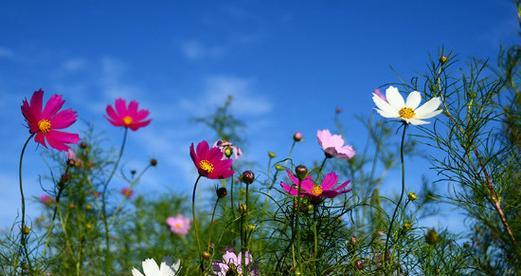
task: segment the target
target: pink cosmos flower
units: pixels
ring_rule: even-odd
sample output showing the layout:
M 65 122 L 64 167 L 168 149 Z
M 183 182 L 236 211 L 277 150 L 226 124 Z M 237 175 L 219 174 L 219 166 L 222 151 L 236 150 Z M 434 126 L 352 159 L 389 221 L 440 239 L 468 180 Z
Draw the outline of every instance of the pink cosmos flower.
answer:
M 106 118 L 111 124 L 115 126 L 129 128 L 133 131 L 135 131 L 142 127 L 148 126 L 152 119 L 148 119 L 149 111 L 145 109 L 139 109 L 139 105 L 137 101 L 133 100 L 127 105 L 125 100 L 121 98 L 115 99 L 115 109 L 111 105 L 107 105 L 106 110 Z
M 329 130 L 317 130 L 317 136 L 318 142 L 324 151 L 328 158 L 334 157 L 348 160 L 355 156 L 356 152 L 351 145 L 346 145 L 341 135 L 332 135 Z
M 131 188 L 127 187 L 123 187 L 125 188 L 122 188 L 120 192 L 121 192 L 121 193 L 125 198 L 129 199 L 133 196 L 134 192 Z
M 68 163 L 72 165 L 72 166 L 81 167 L 83 164 L 82 160 L 78 158 L 77 158 L 76 154 L 73 150 L 69 148 L 67 151 L 67 157 Z
M 22 113 L 28 125 L 30 133 L 35 135 L 34 141 L 47 148 L 47 143 L 53 148 L 59 151 L 67 151 L 69 148 L 69 144 L 74 144 L 78 143 L 80 139 L 77 134 L 59 131 L 56 129 L 63 129 L 72 125 L 77 119 L 76 112 L 71 109 L 60 110 L 65 102 L 60 95 L 55 94 L 50 97 L 45 106 L 43 106 L 43 97 L 44 91 L 40 89 L 34 92 L 29 103 L 27 99 L 24 99 L 21 108 Z
M 217 140 L 213 145 L 213 147 L 217 147 L 222 151 L 223 155 L 223 159 L 225 158 L 229 158 L 233 155 L 235 160 L 242 156 L 242 151 L 239 147 L 235 146 L 230 142 L 223 140 Z
M 210 179 L 224 179 L 229 177 L 235 173 L 231 168 L 232 166 L 233 160 L 229 159 L 222 159 L 222 152 L 218 147 L 214 147 L 210 148 L 208 142 L 204 140 L 197 144 L 197 148 L 195 151 L 193 142 L 190 147 L 190 155 L 193 162 L 197 169 L 200 176 L 206 177 Z
M 301 181 L 301 197 L 308 197 L 314 200 L 320 200 L 324 198 L 333 198 L 341 194 L 351 191 L 351 188 L 343 189 L 350 184 L 350 179 L 341 184 L 337 186 L 338 176 L 333 171 L 325 176 L 320 185 L 316 184 L 309 175 Z M 291 184 L 287 184 L 281 181 L 280 186 L 289 194 L 293 196 L 298 196 L 298 189 L 299 179 L 288 170 L 287 173 L 289 178 L 292 183 Z
M 231 250 L 227 250 L 223 256 L 222 261 L 213 263 L 213 267 L 215 275 L 219 276 L 234 275 L 243 275 L 242 271 L 243 267 L 242 262 L 242 253 L 237 254 Z M 257 269 L 254 268 L 252 264 L 252 255 L 246 250 L 244 258 L 244 265 L 248 271 L 248 275 L 256 276 L 260 275 Z
M 387 98 L 386 97 L 380 90 L 381 89 L 376 88 L 378 89 L 374 89 L 373 94 L 377 96 L 386 102 L 387 102 Z
M 43 205 L 49 206 L 53 204 L 54 203 L 54 199 L 50 196 L 46 194 L 42 195 L 41 195 L 39 199 L 40 203 L 45 204 Z
M 187 235 L 190 229 L 191 225 L 191 220 L 181 214 L 179 214 L 174 217 L 168 217 L 166 221 L 166 222 L 170 227 L 171 232 L 172 232 L 180 236 L 184 236 Z

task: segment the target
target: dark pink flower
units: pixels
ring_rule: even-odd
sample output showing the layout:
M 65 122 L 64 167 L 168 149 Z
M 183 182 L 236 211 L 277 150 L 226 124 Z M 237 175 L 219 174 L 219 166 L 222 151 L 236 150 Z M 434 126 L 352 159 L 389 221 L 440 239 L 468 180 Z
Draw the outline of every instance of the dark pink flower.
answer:
M 106 114 L 107 119 L 111 124 L 115 126 L 129 128 L 134 131 L 138 130 L 139 128 L 147 126 L 151 121 L 151 119 L 147 119 L 149 111 L 145 109 L 139 109 L 139 105 L 137 101 L 133 100 L 127 105 L 125 100 L 121 98 L 117 98 L 115 102 L 115 108 L 110 105 L 107 105 L 106 110 L 107 116 Z
M 211 147 L 210 149 L 208 142 L 204 140 L 197 144 L 197 150 L 194 149 L 194 144 L 192 143 L 190 147 L 190 155 L 192 160 L 198 171 L 199 175 L 206 177 L 210 179 L 224 179 L 229 177 L 235 173 L 231 168 L 232 166 L 233 160 L 229 159 L 222 159 L 223 155 L 222 151 L 217 147 Z
M 45 106 L 43 106 L 43 97 L 44 91 L 40 89 L 34 92 L 29 103 L 27 99 L 24 99 L 21 107 L 22 113 L 28 125 L 30 133 L 35 135 L 34 141 L 47 148 L 47 143 L 53 148 L 60 151 L 67 151 L 69 148 L 69 144 L 74 144 L 78 143 L 80 139 L 77 134 L 59 131 L 56 129 L 63 129 L 72 125 L 77 119 L 76 113 L 71 109 L 60 110 L 65 102 L 60 95 L 55 94 L 50 97 Z
M 307 176 L 306 178 L 301 181 L 301 190 L 300 192 L 302 197 L 308 197 L 315 200 L 319 200 L 325 198 L 333 198 L 341 194 L 351 191 L 350 187 L 349 189 L 345 187 L 349 185 L 350 179 L 341 184 L 337 186 L 338 176 L 333 171 L 325 176 L 321 184 L 319 185 L 312 180 L 311 176 Z M 287 172 L 289 179 L 292 183 L 291 184 L 287 184 L 281 181 L 280 186 L 289 194 L 293 196 L 298 196 L 298 191 L 299 179 L 288 170 Z
M 129 199 L 133 196 L 134 192 L 131 188 L 127 187 L 123 187 L 125 188 L 122 188 L 120 192 L 121 192 L 121 193 L 125 198 Z
M 40 203 L 45 204 L 43 205 L 49 206 L 53 204 L 54 203 L 54 199 L 50 196 L 46 194 L 42 195 L 41 195 L 39 199 Z
M 324 151 L 327 157 L 334 157 L 342 159 L 351 159 L 356 153 L 351 145 L 346 145 L 341 135 L 332 135 L 329 130 L 317 130 L 317 136 L 318 142 Z

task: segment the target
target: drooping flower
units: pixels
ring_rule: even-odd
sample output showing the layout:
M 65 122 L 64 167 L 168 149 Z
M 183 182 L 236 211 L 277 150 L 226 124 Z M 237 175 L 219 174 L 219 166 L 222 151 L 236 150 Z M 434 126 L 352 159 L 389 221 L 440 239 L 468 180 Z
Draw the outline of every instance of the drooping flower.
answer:
M 133 196 L 134 192 L 131 188 L 127 187 L 123 187 L 125 188 L 122 188 L 120 192 L 121 192 L 121 193 L 125 198 L 129 199 Z
M 243 269 L 242 260 L 242 253 L 237 254 L 231 250 L 227 250 L 223 256 L 222 261 L 213 263 L 214 275 L 220 276 L 233 275 L 244 275 L 242 269 Z M 256 276 L 260 275 L 259 274 L 258 270 L 253 266 L 252 261 L 252 255 L 246 250 L 244 258 L 244 265 L 248 271 L 248 275 Z
M 163 259 L 159 267 L 154 260 L 150 258 L 143 261 L 142 264 L 143 274 L 138 269 L 134 268 L 132 270 L 132 275 L 135 276 L 173 276 L 177 275 L 177 274 L 180 269 L 180 261 L 178 260 L 174 263 L 171 258 L 167 257 Z
M 170 227 L 171 232 L 172 232 L 180 236 L 184 236 L 187 235 L 190 229 L 191 225 L 191 220 L 181 214 L 179 214 L 174 217 L 168 217 L 166 221 L 166 222 Z
M 39 198 L 40 203 L 45 204 L 43 205 L 49 206 L 53 204 L 54 203 L 54 199 L 50 196 L 46 194 L 42 195 Z
M 119 98 L 115 100 L 114 107 L 110 105 L 107 105 L 106 110 L 106 118 L 111 124 L 115 126 L 128 128 L 135 131 L 150 124 L 151 119 L 147 119 L 149 111 L 145 109 L 139 109 L 139 105 L 137 101 L 133 100 L 127 105 L 125 99 Z
M 55 94 L 50 97 L 45 106 L 43 106 L 43 99 L 44 91 L 40 89 L 34 92 L 30 100 L 24 99 L 21 108 L 22 113 L 28 125 L 30 133 L 35 135 L 34 141 L 47 148 L 47 143 L 53 148 L 59 151 L 67 151 L 69 148 L 69 144 L 74 144 L 78 143 L 80 139 L 77 134 L 59 131 L 57 130 L 69 127 L 77 120 L 77 113 L 71 109 L 60 110 L 65 102 L 60 95 Z
M 317 139 L 319 144 L 322 148 L 327 157 L 334 157 L 347 160 L 352 158 L 355 156 L 356 152 L 351 145 L 346 145 L 342 136 L 336 134 L 332 135 L 329 130 L 317 130 Z
M 428 124 L 428 122 L 423 119 L 429 119 L 439 114 L 443 111 L 438 109 L 441 103 L 440 97 L 435 97 L 420 106 L 421 98 L 421 94 L 416 91 L 411 92 L 405 101 L 397 88 L 391 86 L 386 89 L 386 97 L 387 101 L 382 100 L 378 95 L 374 93 L 372 98 L 377 107 L 375 109 L 382 117 L 399 119 L 408 124 L 417 125 Z
M 232 166 L 233 160 L 229 159 L 222 159 L 222 154 L 221 150 L 217 147 L 211 147 L 210 149 L 208 142 L 204 140 L 197 144 L 196 150 L 195 151 L 193 142 L 190 147 L 190 155 L 193 162 L 197 169 L 200 176 L 206 177 L 210 179 L 224 179 L 229 177 L 235 173 L 231 168 Z
M 302 197 L 307 197 L 315 201 L 320 200 L 326 198 L 333 198 L 341 194 L 351 191 L 350 187 L 349 189 L 345 187 L 349 185 L 350 179 L 337 186 L 338 178 L 335 172 L 331 172 L 324 177 L 321 184 L 317 184 L 312 180 L 311 176 L 308 176 L 301 181 L 301 189 L 300 193 Z M 293 183 L 287 184 L 281 181 L 280 186 L 289 194 L 293 196 L 298 196 L 298 191 L 299 179 L 288 170 L 287 172 L 289 180 Z
M 218 147 L 222 152 L 223 154 L 223 158 L 230 158 L 233 154 L 234 159 L 239 159 L 242 155 L 242 151 L 239 147 L 235 146 L 230 142 L 223 140 L 217 140 L 213 145 L 214 147 Z

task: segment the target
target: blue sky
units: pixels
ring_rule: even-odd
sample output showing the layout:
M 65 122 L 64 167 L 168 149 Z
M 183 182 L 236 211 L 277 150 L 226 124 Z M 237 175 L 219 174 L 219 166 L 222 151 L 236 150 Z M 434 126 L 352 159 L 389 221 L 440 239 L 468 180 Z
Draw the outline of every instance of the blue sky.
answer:
M 321 158 L 314 136 L 317 128 L 333 128 L 334 108 L 340 106 L 344 111 L 342 119 L 347 129 L 346 141 L 361 146 L 366 138 L 353 115 L 373 113 L 370 92 L 379 85 L 423 72 L 429 54 L 436 54 L 441 46 L 455 51 L 462 61 L 474 56 L 494 59 L 501 44 L 518 43 L 515 12 L 511 1 L 492 1 L 187 1 L 150 2 L 126 1 L 26 1 L 0 2 L 0 116 L 2 123 L 0 130 L 0 188 L 4 191 L 0 205 L 0 226 L 9 226 L 15 219 L 19 206 L 17 167 L 19 150 L 28 133 L 19 110 L 22 99 L 30 96 L 35 89 L 42 88 L 49 94 L 58 93 L 65 97 L 68 106 L 77 110 L 81 120 L 92 122 L 107 139 L 107 146 L 118 146 L 122 130 L 110 126 L 103 117 L 104 107 L 118 96 L 138 100 L 151 111 L 153 120 L 151 126 L 131 134 L 124 160 L 128 167 L 144 165 L 151 156 L 159 159 L 160 166 L 148 175 L 137 191 L 150 193 L 173 192 L 185 193 L 191 189 L 195 173 L 187 153 L 189 144 L 209 136 L 209 131 L 188 121 L 190 117 L 204 115 L 231 94 L 236 100 L 231 111 L 250 125 L 245 135 L 248 140 L 245 157 L 265 164 L 266 151 L 286 152 L 293 132 L 300 129 L 307 138 L 296 154 L 297 163 Z M 27 152 L 24 176 L 27 193 L 34 197 L 42 193 L 37 176 L 49 172 L 41 156 L 42 150 L 31 143 Z M 422 173 L 428 173 L 428 164 L 420 161 L 413 170 L 411 179 L 418 179 Z M 388 192 L 396 192 L 396 179 L 387 182 Z M 37 203 L 31 202 L 29 212 L 34 218 L 37 213 Z M 432 224 L 451 227 L 450 223 L 433 220 Z M 84 130 L 84 124 L 78 123 L 73 130 Z M 116 179 L 112 185 L 118 187 L 123 184 Z M 400 75 L 390 69 L 391 64 Z

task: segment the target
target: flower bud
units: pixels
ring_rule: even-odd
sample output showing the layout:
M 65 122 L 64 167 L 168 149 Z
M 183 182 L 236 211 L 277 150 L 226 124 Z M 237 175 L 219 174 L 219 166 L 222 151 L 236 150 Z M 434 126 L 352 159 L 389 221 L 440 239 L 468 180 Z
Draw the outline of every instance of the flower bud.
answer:
M 403 230 L 406 231 L 410 230 L 412 227 L 412 226 L 411 222 L 407 221 L 405 221 L 402 227 Z
M 338 114 L 342 113 L 342 108 L 338 106 L 337 108 L 336 106 L 335 113 Z
M 151 159 L 149 162 L 150 166 L 154 167 L 157 166 L 158 162 L 156 159 Z
M 85 205 L 85 209 L 88 211 L 91 211 L 93 208 L 92 204 L 89 203 Z
M 70 167 L 74 167 L 78 165 L 77 164 L 76 160 L 72 159 L 68 159 L 67 161 L 67 165 Z
M 284 169 L 285 168 L 281 165 L 277 164 L 276 163 L 275 168 L 277 171 L 283 171 Z
M 248 224 L 246 227 L 247 231 L 251 232 L 255 230 L 256 229 L 256 225 L 252 224 Z
M 413 192 L 409 192 L 408 195 L 407 194 L 409 200 L 411 201 L 415 201 L 417 199 L 417 195 Z
M 308 172 L 308 170 L 306 166 L 302 165 L 298 165 L 295 169 L 296 176 L 301 180 L 302 180 L 307 176 Z
M 240 205 L 239 203 L 239 211 L 241 214 L 245 214 L 247 212 L 247 208 L 248 209 L 246 204 L 241 203 Z
M 435 245 L 439 240 L 439 236 L 437 232 L 432 228 L 428 230 L 425 236 L 425 241 L 430 245 Z
M 93 229 L 93 224 L 89 222 L 90 223 L 86 223 L 85 225 L 86 229 L 91 230 Z
M 217 189 L 216 192 L 218 198 L 222 198 L 226 197 L 227 193 L 227 189 L 225 187 L 221 187 Z
M 303 136 L 301 132 L 295 132 L 293 136 L 293 140 L 296 142 L 300 142 L 303 138 Z
M 242 172 L 241 178 L 240 176 L 242 182 L 248 185 L 253 183 L 255 179 L 255 176 L 253 172 L 249 170 Z
M 203 259 L 208 260 L 210 259 L 211 255 L 209 252 L 205 251 L 201 254 Z
M 353 235 L 350 240 L 349 243 L 349 244 L 351 247 L 355 247 L 357 245 L 358 241 L 357 237 Z
M 446 63 L 448 61 L 448 57 L 444 55 L 442 55 L 441 57 L 440 55 L 439 61 L 442 65 Z
M 22 229 L 24 235 L 29 235 L 31 231 L 31 228 L 26 225 L 24 225 Z
M 233 152 L 233 148 L 229 146 L 228 146 L 224 148 L 223 152 L 226 157 L 229 158 L 232 156 Z
M 81 142 L 79 146 L 80 146 L 81 149 L 86 149 L 88 146 L 89 145 L 85 142 Z
M 276 153 L 271 151 L 269 151 L 268 154 L 269 158 L 275 158 L 276 157 Z
M 137 171 L 133 169 L 133 170 L 130 171 L 131 175 L 134 176 L 136 176 L 134 175 L 138 172 Z
M 76 207 L 77 206 L 73 203 L 71 203 L 67 206 L 71 209 L 75 209 Z
M 354 262 L 354 266 L 356 270 L 362 270 L 364 267 L 364 262 L 361 260 L 359 259 Z

